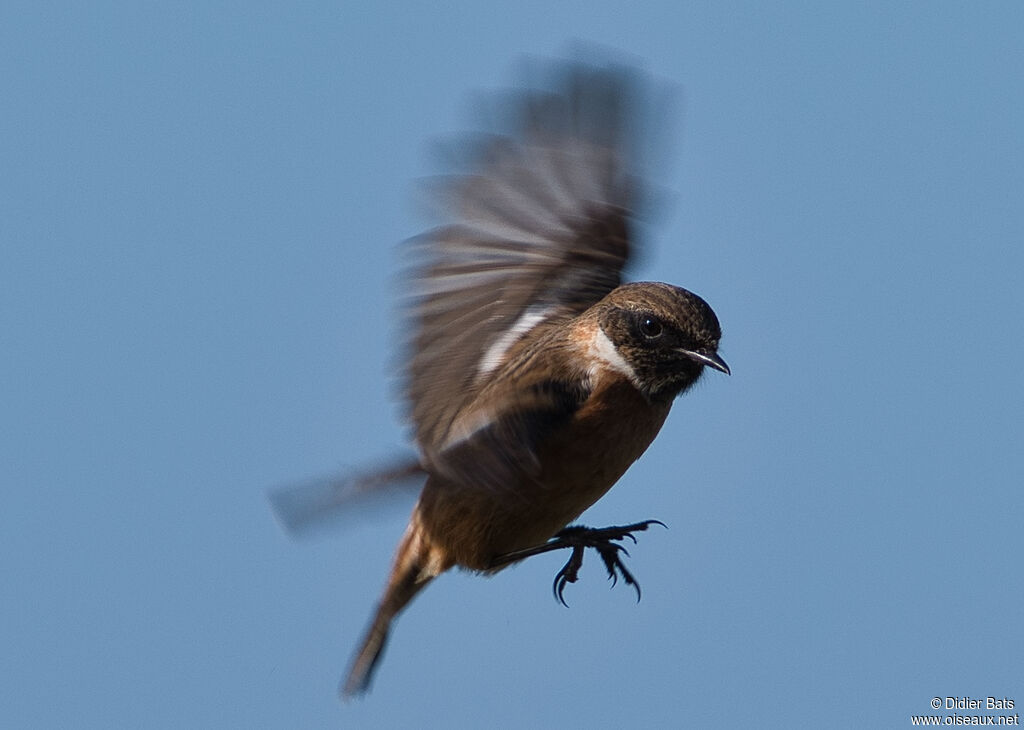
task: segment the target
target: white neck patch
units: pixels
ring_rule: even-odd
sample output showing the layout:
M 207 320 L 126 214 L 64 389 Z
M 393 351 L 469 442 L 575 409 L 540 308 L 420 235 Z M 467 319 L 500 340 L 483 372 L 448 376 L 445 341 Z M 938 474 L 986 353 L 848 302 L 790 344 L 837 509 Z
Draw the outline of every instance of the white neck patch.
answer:
M 600 326 L 596 325 L 592 336 L 586 345 L 585 356 L 595 359 L 612 370 L 625 376 L 633 385 L 638 387 L 638 378 L 632 366 L 625 360 Z M 592 365 L 590 369 L 591 378 L 595 373 L 596 365 Z

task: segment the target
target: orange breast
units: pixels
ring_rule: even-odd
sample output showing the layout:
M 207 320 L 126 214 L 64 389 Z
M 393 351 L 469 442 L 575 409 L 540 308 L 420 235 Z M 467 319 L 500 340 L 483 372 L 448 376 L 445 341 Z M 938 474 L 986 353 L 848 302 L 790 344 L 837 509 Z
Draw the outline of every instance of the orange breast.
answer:
M 576 416 L 567 430 L 555 437 L 541 455 L 542 468 L 543 500 L 547 507 L 537 518 L 536 531 L 530 538 L 545 540 L 577 517 L 610 489 L 634 461 L 640 457 L 656 436 L 669 412 L 670 404 L 652 405 L 623 378 L 605 378 Z

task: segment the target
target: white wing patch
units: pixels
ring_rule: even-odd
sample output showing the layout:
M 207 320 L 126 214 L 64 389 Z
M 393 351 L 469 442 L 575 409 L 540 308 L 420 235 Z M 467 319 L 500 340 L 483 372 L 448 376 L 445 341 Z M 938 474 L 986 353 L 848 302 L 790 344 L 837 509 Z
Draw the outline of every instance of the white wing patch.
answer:
M 539 306 L 535 305 L 526 309 L 511 327 L 503 333 L 498 338 L 487 350 L 479 362 L 477 373 L 477 379 L 483 378 L 494 370 L 500 365 L 511 346 L 550 314 L 553 308 L 549 306 Z
M 444 442 L 437 453 L 442 453 L 470 439 L 477 433 L 491 426 L 495 421 L 495 415 L 489 411 L 479 413 L 469 421 L 464 417 L 456 420 L 452 426 Z

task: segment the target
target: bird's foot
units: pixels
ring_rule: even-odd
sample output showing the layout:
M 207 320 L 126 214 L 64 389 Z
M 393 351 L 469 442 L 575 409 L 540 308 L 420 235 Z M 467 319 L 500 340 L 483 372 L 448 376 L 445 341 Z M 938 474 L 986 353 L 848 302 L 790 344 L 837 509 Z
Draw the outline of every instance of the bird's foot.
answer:
M 629 556 L 628 551 L 618 542 L 627 538 L 637 543 L 633 533 L 646 530 L 651 524 L 666 526 L 658 520 L 647 520 L 629 525 L 603 528 L 593 528 L 577 525 L 566 527 L 545 544 L 505 554 L 495 559 L 491 567 L 496 568 L 539 554 L 565 548 L 572 549 L 569 559 L 556 575 L 552 586 L 555 597 L 562 605 L 567 606 L 562 593 L 567 583 L 576 583 L 586 548 L 593 548 L 599 553 L 614 586 L 621 577 L 626 584 L 634 587 L 639 602 L 641 594 L 639 584 L 623 564 L 620 553 Z

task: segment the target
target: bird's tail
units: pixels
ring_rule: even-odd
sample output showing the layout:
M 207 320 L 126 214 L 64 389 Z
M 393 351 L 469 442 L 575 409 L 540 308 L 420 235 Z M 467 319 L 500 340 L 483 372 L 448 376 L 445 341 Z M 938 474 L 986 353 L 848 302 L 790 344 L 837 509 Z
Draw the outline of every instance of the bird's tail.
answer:
M 366 692 L 381 658 L 393 620 L 430 581 L 450 566 L 450 562 L 445 560 L 439 549 L 432 545 L 423 530 L 418 517 L 418 511 L 414 511 L 412 518 L 397 551 L 388 583 L 378 604 L 376 611 L 360 645 L 351 662 L 347 676 L 340 689 L 341 696 L 346 699 Z

